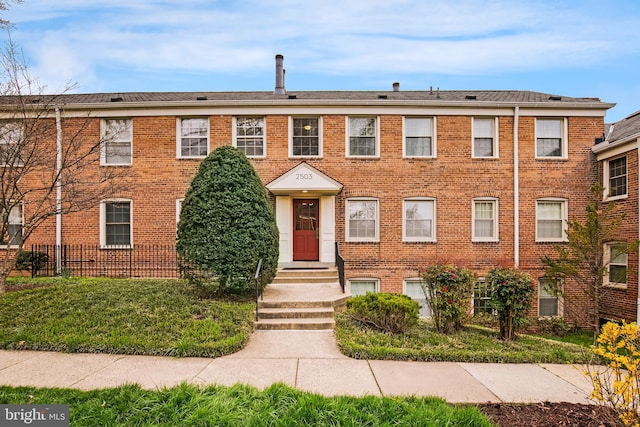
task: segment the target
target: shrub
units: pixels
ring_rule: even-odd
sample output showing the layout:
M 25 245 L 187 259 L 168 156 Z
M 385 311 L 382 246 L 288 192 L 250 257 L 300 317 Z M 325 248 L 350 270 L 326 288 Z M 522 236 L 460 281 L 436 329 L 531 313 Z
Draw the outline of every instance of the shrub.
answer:
M 640 339 L 638 335 L 639 331 L 637 324 L 633 323 L 620 325 L 610 322 L 603 326 L 602 331 L 597 340 L 597 345 L 592 347 L 593 352 L 606 360 L 607 366 L 605 370 L 595 370 L 595 368 L 588 368 L 584 373 L 590 377 L 594 388 L 590 398 L 614 409 L 625 426 L 638 426 L 640 422 Z
M 470 300 L 473 294 L 473 289 L 475 282 L 475 276 L 470 270 L 452 265 L 435 265 L 420 274 L 423 281 L 423 289 L 427 298 L 427 303 L 430 307 L 435 327 L 438 332 L 447 334 L 462 329 L 464 320 L 470 309 Z
M 487 275 L 487 283 L 490 285 L 491 295 L 490 305 L 497 310 L 501 339 L 509 341 L 515 339 L 515 331 L 526 323 L 528 319 L 527 314 L 531 308 L 533 291 L 532 280 L 529 275 L 517 269 L 511 268 L 495 268 Z
M 409 328 L 417 324 L 419 317 L 419 304 L 406 295 L 389 293 L 367 293 L 367 294 L 354 297 L 347 301 L 347 314 L 353 319 L 361 323 L 372 327 L 379 330 L 394 333 L 403 333 Z
M 564 319 L 559 317 L 546 317 L 537 319 L 534 325 L 539 332 L 550 336 L 563 337 L 576 329 L 574 325 L 571 324 Z
M 176 248 L 181 258 L 181 269 L 185 277 L 201 287 L 209 287 L 212 293 L 225 294 L 246 294 L 254 290 L 256 285 L 253 278 L 259 259 L 263 259 L 263 283 L 270 283 L 276 273 L 279 253 L 279 235 L 272 207 L 267 196 L 265 188 L 245 155 L 234 147 L 224 146 L 213 151 L 201 164 L 185 196 L 178 225 Z
M 44 252 L 34 251 L 19 251 L 16 256 L 16 261 L 15 268 L 21 271 L 27 271 L 32 274 L 40 270 L 45 267 L 49 259 L 48 254 Z

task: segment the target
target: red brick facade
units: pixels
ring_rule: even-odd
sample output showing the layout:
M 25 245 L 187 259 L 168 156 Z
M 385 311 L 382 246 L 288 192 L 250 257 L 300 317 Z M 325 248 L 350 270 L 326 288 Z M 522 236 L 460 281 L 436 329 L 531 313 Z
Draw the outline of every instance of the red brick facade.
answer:
M 250 159 L 266 186 L 303 162 L 343 186 L 332 193 L 308 192 L 302 186 L 287 194 L 272 194 L 275 210 L 302 196 L 321 199 L 320 217 L 329 213 L 320 231 L 326 243 L 319 261 L 334 261 L 327 248 L 336 241 L 346 262 L 346 278 L 376 278 L 380 291 L 403 292 L 403 280 L 417 277 L 418 271 L 434 263 L 451 263 L 466 266 L 482 277 L 494 266 L 519 266 L 537 279 L 542 275 L 541 256 L 551 253 L 554 243 L 536 242 L 537 200 L 550 199 L 565 202 L 567 217 L 583 217 L 590 184 L 597 178 L 591 146 L 604 131 L 604 113 L 611 106 L 592 99 L 549 100 L 549 95 L 525 92 L 487 94 L 500 99 L 481 100 L 485 92 L 478 92 L 478 98 L 464 98 L 465 93 L 450 92 L 441 94 L 409 92 L 402 101 L 391 100 L 399 91 L 381 97 L 371 93 L 348 93 L 343 103 L 339 91 L 332 98 L 325 94 L 301 93 L 297 99 L 274 96 L 275 101 L 265 101 L 267 95 L 260 93 L 255 100 L 227 94 L 223 101 L 185 104 L 137 101 L 118 103 L 89 104 L 79 95 L 64 112 L 65 116 L 79 118 L 91 111 L 94 118 L 84 132 L 88 141 L 100 137 L 100 119 L 120 117 L 132 119 L 132 164 L 128 166 L 100 166 L 127 168 L 132 189 L 117 196 L 132 201 L 132 245 L 175 243 L 176 201 L 183 197 L 201 160 L 180 158 L 176 151 L 180 117 L 207 118 L 209 152 L 220 146 L 234 144 L 234 117 L 255 116 L 264 117 L 266 157 Z M 418 197 L 435 201 L 435 240 L 427 242 L 403 242 L 403 200 Z M 347 202 L 354 198 L 367 198 L 377 201 L 378 213 L 376 220 L 379 231 L 376 242 L 354 242 L 347 238 Z M 91 210 L 62 217 L 62 244 L 100 244 L 101 218 L 99 205 Z M 291 157 L 290 117 L 318 117 L 321 124 L 321 157 Z M 402 124 L 406 117 L 428 117 L 434 121 L 434 157 L 404 157 L 403 152 L 405 131 Z M 376 155 L 369 158 L 348 156 L 348 117 L 374 117 L 378 129 Z M 557 118 L 564 128 L 563 154 L 555 158 L 536 158 L 536 119 Z M 497 239 L 489 242 L 476 242 L 472 239 L 474 199 L 487 199 L 496 204 Z M 489 118 L 497 121 L 496 157 L 482 158 L 473 157 L 473 118 Z M 53 219 L 38 230 L 27 243 L 55 243 L 55 224 Z M 635 203 L 637 223 L 637 174 L 629 204 Z M 627 290 L 629 298 L 637 296 L 637 282 Z M 538 314 L 537 301 L 531 315 Z M 625 313 L 633 311 L 634 307 L 624 307 Z M 282 237 L 286 254 L 287 236 Z M 279 212 L 281 219 L 292 214 Z M 528 102 L 526 96 L 537 98 Z

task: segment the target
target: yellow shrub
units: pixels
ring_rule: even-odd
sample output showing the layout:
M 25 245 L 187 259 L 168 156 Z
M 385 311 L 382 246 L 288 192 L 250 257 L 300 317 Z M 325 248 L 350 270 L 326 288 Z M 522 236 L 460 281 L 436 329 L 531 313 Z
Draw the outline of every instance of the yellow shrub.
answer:
M 625 426 L 640 427 L 640 418 L 638 410 L 640 409 L 640 374 L 639 370 L 640 360 L 640 341 L 638 324 L 633 323 L 620 325 L 610 322 L 603 326 L 601 335 L 597 338 L 597 345 L 592 347 L 593 352 L 607 361 L 606 369 L 602 370 L 588 369 L 585 373 L 591 378 L 594 388 L 590 398 L 603 404 L 608 405 L 615 409 Z

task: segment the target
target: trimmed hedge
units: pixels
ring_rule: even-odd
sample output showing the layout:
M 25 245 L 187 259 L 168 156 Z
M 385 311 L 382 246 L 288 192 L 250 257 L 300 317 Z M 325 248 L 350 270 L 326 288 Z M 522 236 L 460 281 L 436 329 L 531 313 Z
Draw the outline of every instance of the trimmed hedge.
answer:
M 367 294 L 354 297 L 346 302 L 348 315 L 353 319 L 361 323 L 382 331 L 394 333 L 403 333 L 409 328 L 417 324 L 419 317 L 419 304 L 406 295 L 389 293 L 367 293 Z
M 254 274 L 259 260 L 263 259 L 264 284 L 271 282 L 276 273 L 279 254 L 279 235 L 274 214 L 265 189 L 253 167 L 242 152 L 231 146 L 224 146 L 213 151 L 201 164 L 183 201 L 178 227 L 176 248 L 181 258 L 181 269 L 185 278 L 215 294 L 246 294 L 255 290 Z

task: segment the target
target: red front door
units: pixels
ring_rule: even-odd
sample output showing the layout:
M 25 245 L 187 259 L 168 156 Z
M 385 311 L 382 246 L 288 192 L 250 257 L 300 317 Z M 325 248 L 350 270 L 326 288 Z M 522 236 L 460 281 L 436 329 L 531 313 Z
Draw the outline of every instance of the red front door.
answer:
M 293 200 L 294 229 L 293 234 L 293 261 L 315 261 L 319 260 L 319 232 L 318 228 L 319 200 L 315 199 L 311 200 Z

